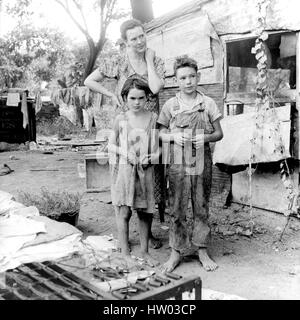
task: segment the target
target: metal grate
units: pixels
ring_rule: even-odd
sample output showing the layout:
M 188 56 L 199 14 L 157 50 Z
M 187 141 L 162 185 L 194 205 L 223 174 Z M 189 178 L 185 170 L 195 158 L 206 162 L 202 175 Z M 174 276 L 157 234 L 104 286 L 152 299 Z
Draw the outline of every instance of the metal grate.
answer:
M 0 291 L 0 300 L 108 300 L 147 300 L 175 298 L 177 300 L 182 300 L 182 294 L 187 291 L 195 290 L 195 300 L 201 300 L 201 279 L 198 277 L 190 277 L 185 279 L 180 276 L 173 273 L 169 273 L 160 276 L 156 275 L 152 276 L 146 282 L 138 281 L 134 284 L 130 284 L 125 288 L 107 293 L 99 289 L 85 280 L 80 278 L 74 274 L 50 262 L 43 263 L 34 263 L 23 265 L 13 270 L 6 272 L 4 286 Z M 107 281 L 123 277 L 109 270 L 98 270 L 92 274 L 103 281 Z
M 34 263 L 23 265 L 15 269 L 5 273 L 5 285 L 3 289 L 0 289 L 0 299 L 9 300 L 96 300 L 111 299 L 108 295 L 95 287 L 86 281 L 50 262 L 43 263 Z
M 115 291 L 112 292 L 112 296 L 116 297 L 122 300 L 166 300 L 171 298 L 175 298 L 175 300 L 182 300 L 182 294 L 185 292 L 190 292 L 195 291 L 195 300 L 201 300 L 201 285 L 202 287 L 201 278 L 193 276 L 188 278 L 182 278 L 174 280 L 173 274 L 170 274 L 171 278 L 168 276 L 161 277 L 155 276 L 151 277 L 149 281 L 145 284 L 140 282 L 131 285 L 127 288 Z

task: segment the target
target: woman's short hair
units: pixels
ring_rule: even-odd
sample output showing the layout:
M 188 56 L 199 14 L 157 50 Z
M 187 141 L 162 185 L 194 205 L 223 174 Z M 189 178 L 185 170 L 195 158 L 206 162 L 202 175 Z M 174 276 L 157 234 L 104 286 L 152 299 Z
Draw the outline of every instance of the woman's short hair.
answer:
M 121 92 L 121 96 L 124 102 L 125 102 L 128 95 L 131 89 L 136 88 L 134 89 L 143 90 L 145 93 L 147 98 L 151 92 L 151 91 L 147 83 L 144 81 L 138 78 L 128 78 L 125 82 L 122 88 Z
M 126 41 L 127 39 L 127 31 L 131 29 L 133 29 L 137 27 L 140 27 L 145 31 L 143 24 L 139 20 L 135 19 L 131 19 L 122 23 L 120 27 L 121 38 Z
M 196 72 L 198 72 L 198 67 L 197 62 L 193 59 L 189 57 L 187 56 L 189 55 L 185 55 L 177 57 L 176 56 L 175 61 L 173 66 L 174 74 L 176 75 L 177 70 L 181 68 L 188 67 L 195 69 Z

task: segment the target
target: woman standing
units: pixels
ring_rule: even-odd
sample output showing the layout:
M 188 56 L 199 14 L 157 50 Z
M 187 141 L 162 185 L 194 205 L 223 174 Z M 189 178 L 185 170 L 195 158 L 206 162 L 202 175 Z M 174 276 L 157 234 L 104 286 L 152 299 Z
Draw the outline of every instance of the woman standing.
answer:
M 118 107 L 120 111 L 127 111 L 126 106 L 122 106 L 121 90 L 126 80 L 130 78 L 136 78 L 145 81 L 148 85 L 151 91 L 145 106 L 146 109 L 159 114 L 159 108 L 158 93 L 164 87 L 165 69 L 163 60 L 155 55 L 155 52 L 147 46 L 146 36 L 144 28 L 141 22 L 135 19 L 131 19 L 123 23 L 120 29 L 122 38 L 126 45 L 126 50 L 118 58 L 111 61 L 102 61 L 101 65 L 87 77 L 84 83 L 88 88 L 111 98 L 113 105 Z M 163 182 L 163 170 L 161 166 L 157 165 L 155 169 L 155 201 L 163 208 L 165 202 Z M 112 92 L 106 89 L 100 82 L 106 78 L 114 78 L 118 80 L 116 92 Z M 150 227 L 150 243 L 153 248 L 158 248 L 162 244 L 152 236 Z

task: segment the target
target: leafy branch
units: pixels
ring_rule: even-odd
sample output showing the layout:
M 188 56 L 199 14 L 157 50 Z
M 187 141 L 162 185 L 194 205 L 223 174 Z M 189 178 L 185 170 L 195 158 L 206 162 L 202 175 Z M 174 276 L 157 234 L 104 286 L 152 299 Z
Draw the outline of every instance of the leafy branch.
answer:
M 79 0 L 54 0 L 59 6 L 69 17 L 79 31 L 82 33 L 86 40 L 89 51 L 87 62 L 86 62 L 81 83 L 83 83 L 85 79 L 92 71 L 98 56 L 107 41 L 106 35 L 107 29 L 112 21 L 129 16 L 129 12 L 122 11 L 117 8 L 118 0 L 91 0 L 87 1 Z M 33 13 L 31 9 L 30 10 L 33 0 L 20 0 L 14 5 L 8 5 L 7 12 L 22 21 L 27 21 Z M 99 32 L 95 41 L 88 27 L 89 19 L 88 11 L 86 10 L 88 7 L 96 12 L 98 16 L 98 20 L 100 24 L 99 28 Z
M 78 1 L 74 0 L 71 1 L 77 10 L 78 10 L 83 21 L 83 25 L 78 21 L 76 20 L 75 16 L 72 12 L 70 6 L 70 4 L 68 0 L 55 0 L 65 11 L 74 23 L 78 28 L 85 36 L 88 42 L 91 41 L 93 42 L 92 38 L 89 34 L 85 16 L 84 15 L 82 6 Z
M 257 61 L 257 68 L 258 70 L 256 86 L 256 130 L 251 141 L 251 156 L 249 160 L 249 172 L 250 194 L 251 196 L 251 165 L 255 160 L 254 147 L 258 139 L 264 137 L 259 134 L 263 128 L 265 123 L 266 113 L 271 107 L 274 108 L 275 103 L 269 89 L 267 80 L 268 76 L 268 71 L 266 45 L 265 43 L 268 38 L 268 34 L 266 31 L 266 23 L 267 11 L 270 4 L 270 0 L 260 0 L 258 4 L 258 9 L 259 13 L 258 20 L 258 36 L 255 42 L 255 45 L 252 49 L 251 53 L 254 54 Z M 283 159 L 280 164 L 280 173 L 282 182 L 288 193 L 287 198 L 289 202 L 285 216 L 287 216 L 287 220 L 279 241 L 281 241 L 283 235 L 289 222 L 290 215 L 295 211 L 296 202 L 298 193 L 291 179 L 290 171 L 286 159 Z M 280 121 L 276 116 L 275 123 L 276 127 L 274 133 L 276 136 L 277 145 L 275 149 L 285 155 L 285 146 L 282 138 L 279 134 Z M 250 208 L 252 209 L 251 202 L 252 204 L 252 199 L 250 199 Z M 275 111 L 272 115 L 276 115 Z M 299 209 L 296 206 L 296 211 Z

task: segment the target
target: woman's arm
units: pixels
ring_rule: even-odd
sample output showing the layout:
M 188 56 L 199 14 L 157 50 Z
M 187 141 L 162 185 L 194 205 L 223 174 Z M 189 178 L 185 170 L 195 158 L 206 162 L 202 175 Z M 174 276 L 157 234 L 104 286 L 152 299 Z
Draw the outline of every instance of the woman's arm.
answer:
M 148 79 L 149 88 L 150 88 L 153 94 L 158 94 L 160 90 L 164 87 L 164 83 L 163 79 L 160 78 L 156 71 L 154 63 L 155 53 L 152 49 L 148 48 L 147 49 L 145 56 L 146 62 L 147 63 Z
M 120 107 L 122 105 L 121 104 L 117 96 L 112 92 L 108 90 L 100 83 L 104 78 L 104 77 L 101 72 L 97 69 L 96 69 L 85 79 L 84 84 L 85 86 L 94 91 L 100 93 L 109 97 L 112 99 L 113 103 Z

